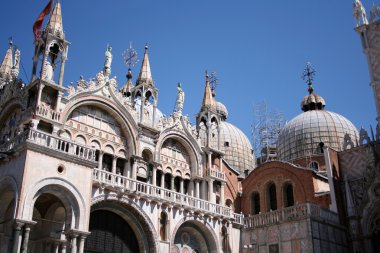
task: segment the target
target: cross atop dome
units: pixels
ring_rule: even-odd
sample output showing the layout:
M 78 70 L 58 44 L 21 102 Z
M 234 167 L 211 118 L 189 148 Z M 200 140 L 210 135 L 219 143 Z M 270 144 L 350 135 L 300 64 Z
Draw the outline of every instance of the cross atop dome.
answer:
M 313 89 L 312 85 L 314 77 L 316 73 L 316 72 L 312 66 L 310 62 L 307 62 L 306 67 L 303 72 L 302 79 L 308 84 L 308 88 L 309 94 L 311 94 L 313 93 Z

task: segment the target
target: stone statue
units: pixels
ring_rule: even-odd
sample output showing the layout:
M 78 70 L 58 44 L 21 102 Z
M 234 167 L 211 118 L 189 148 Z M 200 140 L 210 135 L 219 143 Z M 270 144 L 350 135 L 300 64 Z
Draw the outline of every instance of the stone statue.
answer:
M 51 64 L 48 60 L 46 60 L 44 66 L 43 70 L 42 79 L 50 81 L 54 80 L 53 79 L 53 68 Z
M 14 53 L 14 64 L 12 68 L 12 74 L 13 78 L 17 78 L 19 73 L 20 56 L 20 52 L 17 48 Z
M 175 112 L 182 113 L 183 106 L 185 97 L 185 95 L 181 87 L 181 83 L 178 83 L 177 92 L 178 92 L 177 95 L 176 103 Z
M 368 21 L 366 16 L 366 12 L 364 7 L 360 0 L 355 0 L 354 7 L 353 5 L 354 12 L 353 16 L 354 15 L 356 22 L 356 26 L 364 25 L 368 24 Z
M 76 91 L 73 85 L 73 83 L 70 83 L 68 87 L 68 95 L 69 97 L 75 94 Z
M 111 54 L 112 48 L 113 47 L 108 46 L 107 50 L 105 54 L 106 58 L 104 66 L 104 74 L 107 76 L 109 76 L 111 72 L 111 65 L 113 57 L 112 52 Z
M 87 89 L 87 84 L 82 75 L 81 74 L 80 79 L 77 83 L 77 87 L 78 91 L 83 91 Z
M 376 17 L 380 17 L 380 7 L 375 5 L 374 3 L 373 5 L 370 12 L 370 23 L 374 22 L 376 18 Z

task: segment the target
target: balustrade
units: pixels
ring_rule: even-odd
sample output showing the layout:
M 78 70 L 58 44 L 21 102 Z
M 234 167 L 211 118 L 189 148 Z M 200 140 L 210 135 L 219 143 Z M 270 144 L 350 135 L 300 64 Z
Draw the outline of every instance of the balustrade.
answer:
M 208 176 L 221 180 L 225 181 L 225 173 L 221 171 L 214 168 L 209 169 L 209 168 L 205 170 L 206 174 L 206 176 Z
M 317 205 L 309 203 L 307 203 L 273 211 L 259 214 L 244 218 L 244 225 L 251 228 L 275 224 L 293 220 L 299 220 L 309 218 L 315 218 L 334 223 L 339 225 L 339 218 L 337 214 L 329 210 L 324 209 Z
M 228 207 L 212 203 L 208 201 L 193 197 L 183 194 L 146 183 L 135 180 L 116 174 L 107 171 L 96 169 L 94 169 L 93 174 L 93 180 L 96 182 L 102 183 L 118 189 L 125 192 L 128 192 L 144 196 L 150 199 L 155 199 L 168 202 L 175 206 L 179 206 L 185 208 L 197 209 L 202 212 L 207 213 L 214 215 L 226 217 L 233 219 L 238 216 L 233 215 L 232 210 Z
M 38 105 L 36 109 L 37 109 L 36 112 L 37 115 L 54 121 L 60 121 L 61 113 L 54 110 L 48 107 L 42 105 Z

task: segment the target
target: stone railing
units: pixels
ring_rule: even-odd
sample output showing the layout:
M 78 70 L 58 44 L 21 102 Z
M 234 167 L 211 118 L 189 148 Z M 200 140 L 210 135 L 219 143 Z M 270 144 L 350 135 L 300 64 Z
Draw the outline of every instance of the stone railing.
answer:
M 234 223 L 242 225 L 244 224 L 244 216 L 241 212 L 240 214 L 238 213 L 233 213 L 233 223 Z
M 58 152 L 63 153 L 88 161 L 95 161 L 95 149 L 67 140 L 65 140 L 59 137 L 55 136 L 33 129 L 29 129 L 12 139 L 1 145 L 0 146 L 0 152 L 7 153 L 5 152 L 10 152 L 19 146 L 26 143 L 26 142 L 38 145 L 39 146 L 45 147 Z
M 83 159 L 89 161 L 95 161 L 95 149 L 67 140 L 45 133 L 41 132 L 37 130 L 29 129 L 28 131 L 27 142 L 33 143 L 53 150 Z
M 314 218 L 318 219 L 335 224 L 339 224 L 339 218 L 337 214 L 329 210 L 321 208 L 317 205 L 309 203 L 307 203 L 273 211 L 259 214 L 244 218 L 244 225 L 247 227 L 252 228 L 282 223 L 287 221 L 300 220 L 308 218 Z
M 240 214 L 233 214 L 232 209 L 227 207 L 209 202 L 209 201 L 193 197 L 173 191 L 169 190 L 146 183 L 135 180 L 103 170 L 94 169 L 93 174 L 93 181 L 108 186 L 120 192 L 121 192 L 139 195 L 144 198 L 151 200 L 156 200 L 160 202 L 164 202 L 180 208 L 187 208 L 193 211 L 196 211 L 213 216 L 217 216 L 230 219 L 234 221 L 234 219 L 240 219 L 239 221 L 242 225 L 243 220 Z
M 205 176 L 213 177 L 213 178 L 225 181 L 225 173 L 217 169 L 213 168 L 209 169 L 209 168 L 205 170 Z
M 37 115 L 57 122 L 60 121 L 61 115 L 61 113 L 54 110 L 48 107 L 42 105 L 38 105 L 36 109 L 37 109 L 36 112 Z
M 8 152 L 12 150 L 16 147 L 25 142 L 28 137 L 29 132 L 28 131 L 24 131 L 24 132 L 20 134 L 6 142 L 0 145 L 0 152 L 4 152 L 2 153 Z
M 190 168 L 188 164 L 186 162 L 178 160 L 169 156 L 161 154 L 161 163 L 165 166 L 167 165 L 173 168 L 173 169 L 177 168 L 185 170 L 190 170 Z

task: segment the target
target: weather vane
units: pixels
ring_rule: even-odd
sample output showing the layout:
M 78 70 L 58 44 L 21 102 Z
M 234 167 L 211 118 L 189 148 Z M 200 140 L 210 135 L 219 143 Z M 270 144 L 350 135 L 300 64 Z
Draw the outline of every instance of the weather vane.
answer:
M 313 92 L 313 88 L 312 85 L 314 77 L 316 73 L 316 72 L 313 68 L 310 62 L 307 62 L 306 67 L 304 70 L 302 75 L 302 79 L 307 83 L 309 87 L 308 90 L 310 94 Z
M 214 93 L 218 82 L 218 79 L 216 75 L 216 71 L 211 71 L 211 73 L 209 79 L 212 92 Z
M 127 67 L 130 69 L 135 66 L 138 62 L 139 61 L 137 55 L 137 51 L 132 47 L 132 43 L 130 41 L 130 45 L 128 49 L 124 51 L 122 55 L 124 60 L 124 63 L 129 66 Z

